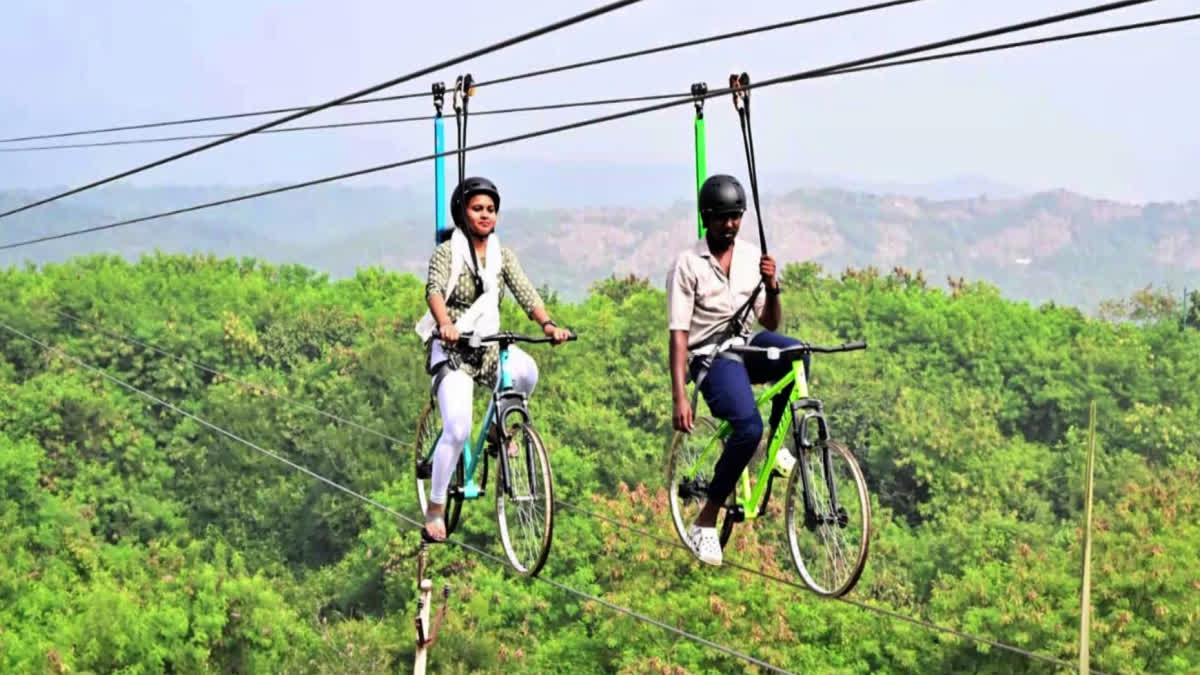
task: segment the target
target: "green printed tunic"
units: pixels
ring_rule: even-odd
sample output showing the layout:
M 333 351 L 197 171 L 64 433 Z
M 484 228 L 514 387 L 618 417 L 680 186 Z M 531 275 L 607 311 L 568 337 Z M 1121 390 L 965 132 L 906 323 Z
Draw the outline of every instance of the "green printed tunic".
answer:
M 436 247 L 429 264 L 426 288 L 426 298 L 436 293 L 444 296 L 451 321 L 457 321 L 483 292 L 481 285 L 477 285 L 469 264 L 465 265 L 450 297 L 446 297 L 445 289 L 449 286 L 452 258 L 451 242 L 449 240 Z M 506 287 L 511 290 L 517 302 L 531 319 L 535 309 L 543 305 L 543 300 L 524 272 L 515 253 L 507 247 L 501 247 L 502 263 L 500 282 L 499 301 L 503 300 Z M 452 348 L 446 349 L 447 353 L 454 352 L 460 357 L 460 369 L 482 386 L 490 386 L 494 383 L 498 362 L 499 346 L 492 344 L 481 350 L 459 350 Z M 432 374 L 432 364 L 428 363 L 433 340 L 439 339 L 435 335 L 426 345 L 427 370 Z M 485 257 L 479 255 L 478 262 L 481 269 L 486 265 Z

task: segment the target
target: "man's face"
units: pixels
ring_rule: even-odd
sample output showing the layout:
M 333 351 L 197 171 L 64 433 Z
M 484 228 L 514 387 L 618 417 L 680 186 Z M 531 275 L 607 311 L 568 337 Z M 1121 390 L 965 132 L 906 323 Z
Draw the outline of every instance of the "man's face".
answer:
M 705 225 L 708 235 L 713 242 L 725 246 L 732 245 L 739 231 L 743 212 L 738 211 L 729 213 L 715 215 L 706 220 Z

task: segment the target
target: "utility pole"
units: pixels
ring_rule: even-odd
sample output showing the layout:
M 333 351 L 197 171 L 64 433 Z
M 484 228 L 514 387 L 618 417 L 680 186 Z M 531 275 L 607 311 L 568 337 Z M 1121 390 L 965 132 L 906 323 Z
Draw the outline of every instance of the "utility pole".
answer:
M 414 663 L 414 675 L 425 675 L 429 649 L 433 644 L 439 631 L 446 612 L 450 588 L 448 583 L 443 588 L 443 602 L 430 631 L 430 607 L 433 584 L 431 580 L 425 577 L 427 562 L 427 552 L 426 543 L 422 540 L 418 555 L 418 582 L 419 586 L 418 605 L 418 615 L 415 622 L 417 636 Z
M 1095 447 L 1096 404 L 1093 399 L 1090 406 L 1089 435 L 1085 482 L 1085 506 L 1083 538 L 1083 573 L 1081 593 L 1081 608 L 1079 672 L 1084 675 L 1090 672 L 1090 610 L 1091 540 Z

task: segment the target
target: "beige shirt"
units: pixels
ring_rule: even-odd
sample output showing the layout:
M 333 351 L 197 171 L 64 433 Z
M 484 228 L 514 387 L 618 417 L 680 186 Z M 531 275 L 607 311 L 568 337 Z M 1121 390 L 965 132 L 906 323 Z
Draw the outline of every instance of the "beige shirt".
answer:
M 760 268 L 761 250 L 754 244 L 739 238 L 734 243 L 729 278 L 724 274 L 719 262 L 709 249 L 707 241 L 702 239 L 678 255 L 667 277 L 668 314 L 669 330 L 685 330 L 689 332 L 688 339 L 689 348 L 694 348 L 719 332 L 735 312 L 746 303 L 761 279 Z M 761 317 L 766 302 L 765 293 L 760 292 L 754 304 L 754 317 Z M 747 334 L 754 324 L 748 315 L 739 334 Z

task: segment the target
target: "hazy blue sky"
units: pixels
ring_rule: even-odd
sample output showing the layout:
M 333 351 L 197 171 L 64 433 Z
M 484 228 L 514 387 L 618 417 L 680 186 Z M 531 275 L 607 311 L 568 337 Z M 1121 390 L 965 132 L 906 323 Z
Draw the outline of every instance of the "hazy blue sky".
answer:
M 1138 201 L 1200 198 L 1200 95 L 1195 69 L 1200 60 L 1200 25 L 1186 25 L 788 85 L 753 95 L 761 180 L 788 173 L 836 175 L 860 180 L 917 183 L 973 174 L 1029 189 L 1065 187 L 1096 196 Z M 467 0 L 451 3 L 224 0 L 125 0 L 118 2 L 11 0 L 5 3 L 0 136 L 320 102 L 584 9 L 598 0 L 523 3 Z M 759 79 L 1092 4 L 1093 0 L 928 0 L 914 5 L 520 83 L 479 89 L 474 109 L 682 90 L 699 79 L 718 87 L 731 71 L 746 71 Z M 396 89 L 409 92 L 469 70 L 479 79 L 859 4 L 846 0 L 811 2 L 649 1 Z M 429 127 L 423 123 L 247 139 L 138 177 L 137 184 L 199 183 L 245 184 L 303 179 L 425 153 L 431 144 Z M 471 166 L 484 166 L 489 159 L 558 159 L 604 163 L 686 164 L 691 161 L 691 110 L 686 107 L 479 153 Z M 76 184 L 188 146 L 165 145 L 0 155 L 0 188 Z M 735 116 L 727 99 L 709 103 L 710 169 L 745 172 Z M 596 114 L 594 109 L 473 119 L 470 131 L 476 141 Z M 1195 0 L 1159 0 L 1146 5 L 1032 33 L 1042 34 L 1194 12 Z M 307 119 L 310 123 L 430 112 L 427 99 L 331 111 Z M 401 185 L 429 180 L 427 165 L 374 175 L 363 183 Z M 246 120 L 192 127 L 197 132 L 241 129 Z

